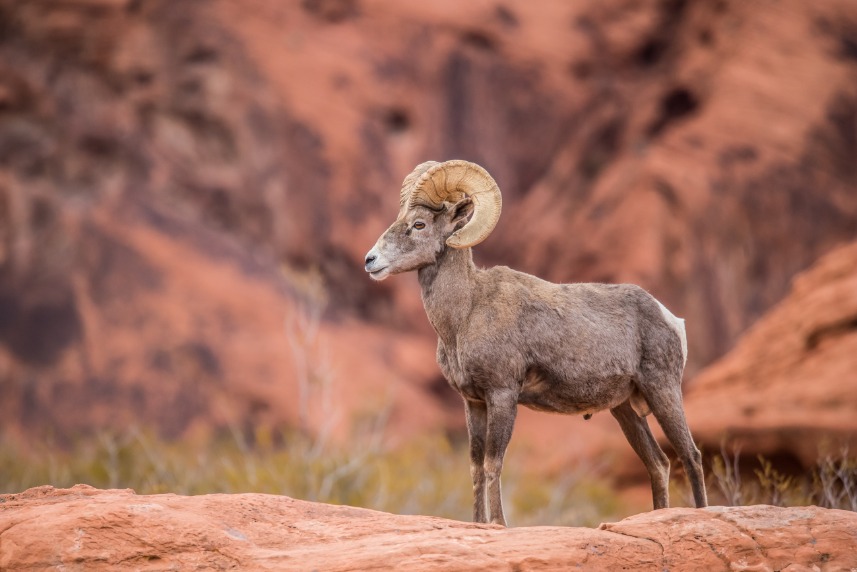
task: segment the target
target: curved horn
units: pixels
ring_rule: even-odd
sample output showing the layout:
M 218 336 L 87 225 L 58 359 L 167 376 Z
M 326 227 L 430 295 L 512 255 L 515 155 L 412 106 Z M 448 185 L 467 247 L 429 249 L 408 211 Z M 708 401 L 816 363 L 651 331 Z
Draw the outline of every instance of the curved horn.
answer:
M 403 182 L 400 193 L 400 216 L 405 209 L 410 208 L 410 199 L 413 193 L 414 187 L 420 176 L 424 174 L 428 169 L 440 164 L 434 161 L 428 161 L 418 165 L 410 174 L 406 176 Z
M 457 249 L 472 247 L 486 239 L 497 224 L 502 208 L 501 194 L 498 185 L 485 169 L 474 163 L 462 160 L 452 160 L 441 163 L 431 162 L 421 163 L 405 180 L 401 193 L 402 206 L 408 208 L 421 204 L 425 206 L 440 207 L 444 201 L 456 202 L 469 195 L 474 204 L 474 212 L 470 221 L 447 239 L 446 244 Z M 406 186 L 415 179 L 412 189 L 406 193 Z

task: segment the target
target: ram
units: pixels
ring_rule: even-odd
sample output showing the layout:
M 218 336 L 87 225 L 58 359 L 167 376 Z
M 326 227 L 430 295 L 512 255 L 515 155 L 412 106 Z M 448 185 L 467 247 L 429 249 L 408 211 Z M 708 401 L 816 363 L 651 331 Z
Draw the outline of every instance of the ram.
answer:
M 688 352 L 684 324 L 641 287 L 625 284 L 554 284 L 504 266 L 478 270 L 473 263 L 471 248 L 485 239 L 497 224 L 501 209 L 501 194 L 495 181 L 482 167 L 464 160 L 421 163 L 403 182 L 398 216 L 365 257 L 365 269 L 375 281 L 407 271 L 417 271 L 426 313 L 438 336 L 437 360 L 443 375 L 464 400 L 469 439 L 474 498 L 473 521 L 506 524 L 501 501 L 500 474 L 519 404 L 540 411 L 587 416 L 608 408 L 650 474 L 654 508 L 668 507 L 669 460 L 652 435 L 645 416 L 653 413 L 685 468 L 697 507 L 707 506 L 701 457 L 686 423 L 680 386 Z

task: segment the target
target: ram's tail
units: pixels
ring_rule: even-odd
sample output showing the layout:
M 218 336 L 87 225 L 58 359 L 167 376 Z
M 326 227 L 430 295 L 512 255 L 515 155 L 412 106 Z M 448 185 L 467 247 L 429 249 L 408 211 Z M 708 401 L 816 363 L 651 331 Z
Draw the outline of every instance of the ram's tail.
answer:
M 677 317 L 668 310 L 662 303 L 658 302 L 660 308 L 667 323 L 676 333 L 680 339 L 684 365 L 686 365 L 687 359 L 687 341 L 685 324 L 685 320 Z

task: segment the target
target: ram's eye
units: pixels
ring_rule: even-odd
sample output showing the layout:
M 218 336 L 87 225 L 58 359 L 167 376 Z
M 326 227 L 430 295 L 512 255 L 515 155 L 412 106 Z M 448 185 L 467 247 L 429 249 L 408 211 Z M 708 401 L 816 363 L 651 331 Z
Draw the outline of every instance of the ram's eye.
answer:
M 425 223 L 420 221 L 418 221 L 413 224 L 413 228 L 419 230 L 421 230 L 425 228 Z

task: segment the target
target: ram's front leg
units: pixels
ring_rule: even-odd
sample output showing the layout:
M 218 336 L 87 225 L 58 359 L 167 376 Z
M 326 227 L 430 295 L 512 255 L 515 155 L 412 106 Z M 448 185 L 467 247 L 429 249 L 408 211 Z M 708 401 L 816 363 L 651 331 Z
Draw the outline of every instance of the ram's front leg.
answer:
M 474 502 L 473 507 L 473 521 L 479 523 L 488 522 L 486 515 L 485 476 L 484 466 L 485 454 L 485 442 L 487 426 L 487 409 L 485 403 L 475 402 L 465 399 L 465 410 L 470 446 L 470 469 L 473 485 Z
M 503 390 L 487 395 L 487 424 L 484 468 L 487 493 L 489 522 L 506 526 L 502 503 L 500 478 L 502 469 L 504 456 L 512 434 L 517 411 L 517 395 L 509 390 Z

